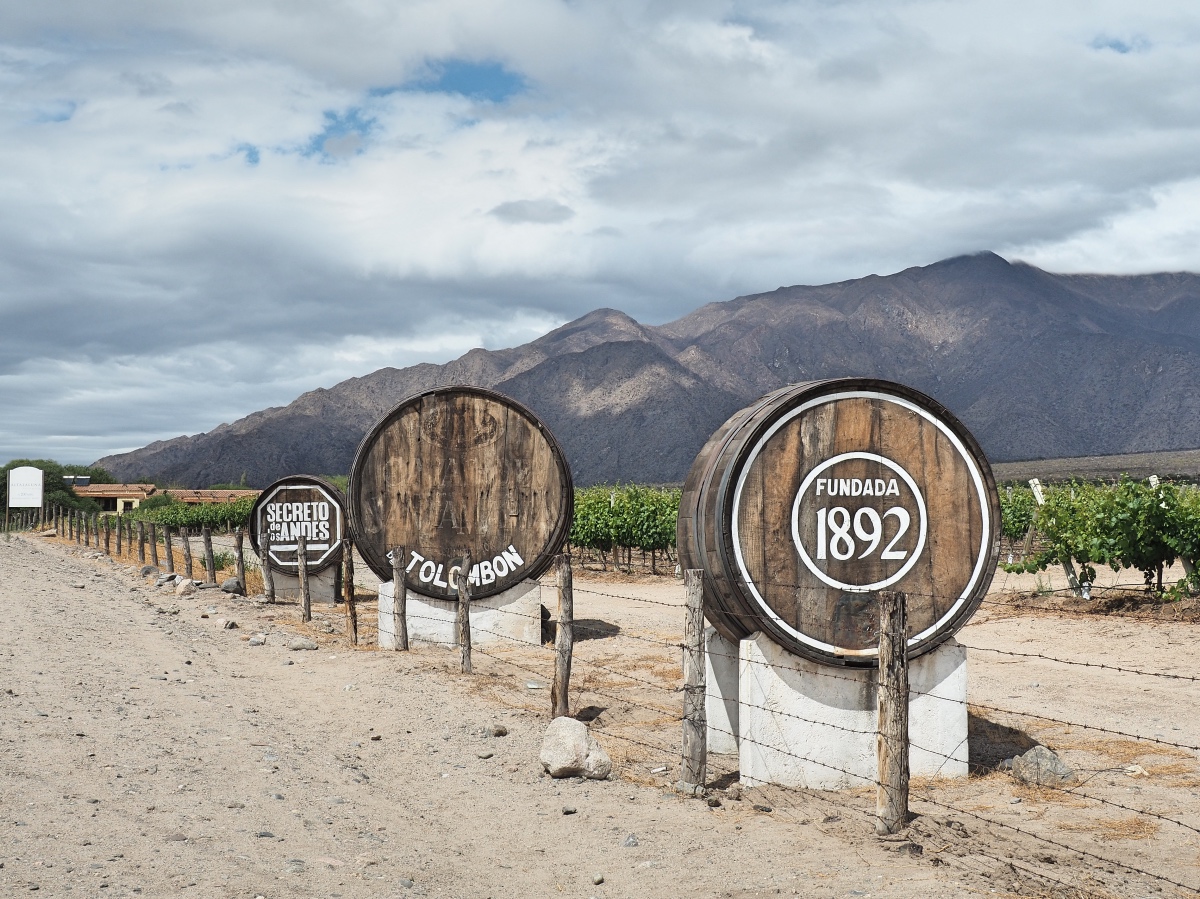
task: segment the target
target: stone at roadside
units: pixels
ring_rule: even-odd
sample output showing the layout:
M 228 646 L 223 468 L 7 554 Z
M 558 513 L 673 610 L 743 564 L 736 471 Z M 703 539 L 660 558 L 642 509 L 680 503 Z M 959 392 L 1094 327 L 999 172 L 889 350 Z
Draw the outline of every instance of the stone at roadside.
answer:
M 316 650 L 319 648 L 317 642 L 305 637 L 296 637 L 289 642 L 288 646 L 289 650 Z
M 1076 772 L 1064 763 L 1055 753 L 1043 746 L 1037 745 L 1022 755 L 1015 757 L 1012 761 L 1012 776 L 1026 784 L 1046 786 L 1060 786 L 1077 782 Z
M 160 587 L 176 584 L 179 580 L 178 576 L 172 573 L 161 573 L 156 580 L 155 586 Z
M 266 644 L 266 634 L 256 634 L 251 636 L 248 642 L 248 646 L 261 646 Z
M 47 529 L 39 533 L 39 536 L 44 537 L 52 537 L 56 536 L 56 531 L 53 529 Z
M 639 841 L 635 834 L 630 833 L 622 843 L 622 847 L 630 848 L 639 846 Z
M 572 806 L 563 806 L 562 813 L 564 816 L 575 815 L 577 811 L 576 807 Z
M 196 586 L 195 582 L 189 579 L 182 579 L 177 584 L 175 588 L 175 594 L 178 596 L 187 596 L 196 593 Z
M 75 589 L 85 589 L 85 584 L 81 583 L 74 583 L 70 586 Z
M 508 735 L 508 728 L 502 724 L 493 724 L 491 727 L 491 735 L 494 737 L 502 737 Z
M 612 770 L 611 759 L 582 722 L 564 716 L 553 720 L 546 731 L 539 757 L 544 768 L 551 777 L 558 778 L 580 776 L 598 780 L 607 778 Z
M 594 885 L 599 885 L 603 884 L 605 879 L 603 873 L 597 873 L 593 875 L 593 881 L 592 881 Z
M 223 625 L 223 629 L 238 629 L 239 627 L 238 623 L 233 620 L 226 620 Z
M 153 576 L 157 578 L 161 575 L 161 571 L 156 567 L 152 565 L 144 565 L 139 572 L 140 576 L 144 577 Z
M 245 588 L 241 581 L 236 577 L 229 577 L 221 585 L 221 590 L 227 593 L 245 596 Z

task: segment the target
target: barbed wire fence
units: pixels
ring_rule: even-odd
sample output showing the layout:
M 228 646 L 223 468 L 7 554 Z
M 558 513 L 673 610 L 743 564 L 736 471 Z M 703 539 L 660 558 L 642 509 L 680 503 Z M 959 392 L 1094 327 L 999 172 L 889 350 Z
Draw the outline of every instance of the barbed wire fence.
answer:
M 1152 885 L 1193 894 L 1200 892 L 1200 878 L 1157 871 L 1059 835 L 1012 822 L 950 800 L 934 780 L 917 785 L 910 794 L 917 817 L 910 827 L 910 842 L 925 839 L 930 859 L 952 859 L 956 866 L 987 878 L 1009 878 L 1014 891 L 1040 891 L 1065 896 L 1125 891 L 1132 876 Z M 577 636 L 571 697 L 575 716 L 591 719 L 591 732 L 629 748 L 614 759 L 624 765 L 626 777 L 645 780 L 646 758 L 668 767 L 679 763 L 682 727 L 687 723 L 677 663 L 685 644 L 653 630 L 633 632 L 618 624 L 583 618 L 571 622 Z M 771 784 L 755 786 L 756 805 L 798 823 L 813 824 L 817 810 L 824 809 L 817 826 L 841 826 L 847 816 L 867 827 L 876 815 L 863 801 L 863 792 L 884 786 L 876 779 L 784 746 L 759 744 L 775 753 L 838 773 L 862 786 L 846 793 Z M 516 684 L 491 689 L 509 690 L 509 704 L 549 712 L 549 685 L 554 681 L 555 651 L 551 642 L 472 625 L 473 633 L 494 640 L 475 644 L 472 651 L 500 670 L 511 672 Z M 1056 716 L 1045 710 L 1030 712 L 909 689 L 911 697 L 966 706 L 969 712 L 987 713 L 1034 728 L 1054 726 L 1189 754 L 1189 763 L 1200 753 L 1200 745 Z M 1123 767 L 1079 769 L 1079 784 L 1039 786 L 1043 794 L 1123 812 L 1186 836 L 1200 834 L 1200 816 L 1189 822 L 1186 808 L 1160 810 L 1102 795 L 1091 787 L 1100 775 L 1124 771 Z M 351 605 L 317 607 L 326 625 L 344 614 L 344 638 L 361 650 L 377 652 L 392 634 L 378 614 L 378 588 L 356 583 Z M 29 530 L 54 528 L 64 540 L 100 550 L 120 561 L 131 562 L 143 546 L 128 529 L 118 544 L 104 547 L 100 521 L 33 510 L 19 524 Z M 966 644 L 974 652 L 1099 671 L 1123 677 L 1190 683 L 1200 682 L 1200 674 L 1146 669 L 1066 656 Z M 1095 620 L 1096 612 L 1057 607 L 1046 600 L 1070 595 L 1070 588 L 1038 594 L 1037 602 L 985 598 L 984 608 L 1010 614 L 1083 616 Z M 657 607 L 659 615 L 678 613 L 681 635 L 683 605 L 642 596 L 619 585 L 600 589 L 576 583 L 573 592 L 598 600 Z M 709 798 L 720 800 L 722 790 L 738 782 L 737 757 L 709 755 L 706 783 Z M 831 726 L 782 710 L 738 701 L 739 706 L 824 727 Z M 413 643 L 457 649 L 458 640 L 415 637 Z M 1142 589 L 1143 581 L 1094 588 L 1093 592 Z M 1067 853 L 1077 869 L 1064 878 L 1062 860 L 1046 853 Z M 1178 619 L 1114 614 L 1144 623 L 1173 623 Z M 817 670 L 817 676 L 858 682 L 837 669 Z M 726 661 L 788 669 L 756 659 L 728 656 Z M 703 726 L 731 738 L 756 742 L 706 721 Z M 412 621 L 445 622 L 445 618 L 408 611 Z M 623 716 L 606 716 L 597 703 L 610 702 Z M 745 614 L 747 626 L 757 630 L 763 616 Z M 912 747 L 949 760 L 950 755 L 914 743 Z M 491 613 L 527 617 L 522 613 L 494 607 Z M 545 579 L 541 588 L 554 591 L 558 585 Z M 603 644 L 607 652 L 579 652 Z M 975 833 L 961 825 L 963 820 L 973 822 Z M 859 735 L 869 731 L 839 728 Z M 300 603 L 280 602 L 281 609 Z
M 1091 895 L 1127 890 L 1131 879 L 1192 894 L 1200 891 L 1200 877 L 1193 884 L 1172 873 L 1156 870 L 1062 836 L 1004 820 L 943 796 L 935 779 L 913 789 L 912 800 L 917 816 L 910 828 L 909 839 L 943 844 L 928 854 L 990 879 L 1008 879 L 1015 892 L 1039 892 L 1062 896 Z M 683 653 L 683 642 L 651 632 L 632 632 L 610 623 L 581 619 L 571 623 L 580 643 L 605 642 L 615 648 L 604 654 L 574 652 L 575 680 L 571 693 L 574 715 L 590 718 L 593 734 L 625 746 L 626 777 L 645 780 L 645 772 L 679 764 L 682 726 L 687 722 L 678 670 L 670 678 L 646 663 L 648 654 L 659 660 Z M 803 824 L 813 823 L 814 810 L 826 809 L 818 824 L 837 825 L 847 815 L 867 828 L 876 815 L 863 801 L 862 792 L 882 787 L 879 781 L 785 746 L 758 744 L 763 748 L 803 763 L 829 769 L 862 785 L 849 793 L 761 783 L 755 789 L 756 806 Z M 551 641 L 525 639 L 493 628 L 471 625 L 476 638 L 471 652 L 512 675 L 510 704 L 548 713 L 548 691 L 535 694 L 520 687 L 546 689 L 554 678 L 555 652 Z M 1101 775 L 1125 772 L 1124 766 L 1077 769 L 1078 784 L 1038 786 L 1043 795 L 1126 813 L 1183 835 L 1200 835 L 1200 820 L 1103 795 L 1090 787 Z M 1200 745 L 1055 716 L 1046 711 L 1031 712 L 911 690 L 909 695 L 966 706 L 972 713 L 987 713 L 1036 726 L 1085 730 L 1104 737 L 1194 754 L 1200 753 Z M 968 646 L 972 652 L 991 652 L 1131 676 L 1197 682 L 1200 676 L 1135 668 L 1044 654 Z M 390 636 L 387 616 L 377 617 L 378 591 L 358 586 L 356 593 L 359 648 L 377 649 Z M 645 597 L 619 587 L 600 589 L 576 583 L 574 593 L 596 600 L 631 603 L 683 613 L 683 605 Z M 738 783 L 737 757 L 710 755 L 706 782 L 710 799 L 722 796 L 722 788 Z M 823 727 L 831 725 L 779 709 L 739 701 L 739 709 L 751 709 Z M 457 640 L 416 637 L 414 643 L 457 649 Z M 706 728 L 752 744 L 757 741 L 706 722 Z M 409 610 L 410 620 L 446 623 L 446 616 L 428 616 Z M 623 713 L 616 721 L 592 704 L 604 702 Z M 913 742 L 912 747 L 950 761 L 951 755 Z M 834 668 L 817 673 L 822 677 L 856 680 Z M 755 658 L 728 658 L 741 664 L 771 665 Z M 1073 861 L 1073 872 L 1064 878 L 1064 853 Z M 1061 611 L 1048 605 L 1031 610 L 1046 615 Z M 1013 609 L 1013 603 L 988 599 L 988 604 Z M 962 826 L 963 820 L 983 829 L 972 833 Z M 493 608 L 497 616 L 526 614 Z M 848 733 L 865 734 L 874 732 L 843 727 Z M 545 581 L 542 589 L 555 590 L 558 585 Z M 659 763 L 657 769 L 643 763 L 647 758 Z

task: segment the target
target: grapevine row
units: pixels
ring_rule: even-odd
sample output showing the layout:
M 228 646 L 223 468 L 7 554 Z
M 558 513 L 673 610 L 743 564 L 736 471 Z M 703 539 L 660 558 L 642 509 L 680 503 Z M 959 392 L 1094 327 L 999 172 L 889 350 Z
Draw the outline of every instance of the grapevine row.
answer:
M 1000 489 L 1003 535 L 1015 544 L 1033 530 L 1038 536 L 1036 548 L 1025 559 L 1005 565 L 1008 571 L 1036 572 L 1058 563 L 1073 562 L 1080 567 L 1080 580 L 1094 581 L 1096 566 L 1107 565 L 1114 570 L 1131 569 L 1141 571 L 1148 587 L 1164 594 L 1163 569 L 1181 560 L 1191 583 L 1180 582 L 1172 588 L 1175 592 L 1200 587 L 1194 565 L 1200 557 L 1200 489 L 1189 485 L 1134 480 L 1124 476 L 1114 486 L 1076 482 L 1043 488 L 1044 504 L 1038 505 L 1030 488 L 1019 486 Z

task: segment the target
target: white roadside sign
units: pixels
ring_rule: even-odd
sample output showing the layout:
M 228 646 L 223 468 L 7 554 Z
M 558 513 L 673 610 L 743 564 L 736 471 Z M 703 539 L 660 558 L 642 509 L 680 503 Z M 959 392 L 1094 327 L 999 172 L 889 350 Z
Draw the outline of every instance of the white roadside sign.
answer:
M 13 508 L 40 508 L 43 503 L 43 471 L 30 465 L 11 469 L 8 473 L 8 507 Z

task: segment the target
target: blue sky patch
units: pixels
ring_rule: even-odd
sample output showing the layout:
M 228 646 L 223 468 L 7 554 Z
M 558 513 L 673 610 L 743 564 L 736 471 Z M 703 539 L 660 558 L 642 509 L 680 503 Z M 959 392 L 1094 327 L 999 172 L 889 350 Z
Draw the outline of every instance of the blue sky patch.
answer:
M 257 166 L 260 161 L 260 150 L 255 146 L 248 143 L 243 143 L 236 148 L 236 152 L 240 153 L 244 153 L 247 164 L 251 166 Z
M 1123 55 L 1133 52 L 1144 52 L 1150 48 L 1150 42 L 1142 36 L 1136 36 L 1128 41 L 1102 35 L 1093 39 L 1090 46 L 1097 50 L 1110 50 Z
M 364 115 L 361 108 L 353 107 L 345 112 L 325 111 L 324 116 L 325 122 L 323 130 L 312 137 L 302 152 L 306 156 L 319 155 L 330 161 L 356 155 L 362 152 L 366 138 L 376 126 L 376 120 L 372 117 Z
M 78 106 L 77 102 L 64 100 L 50 103 L 38 108 L 33 119 L 39 123 L 54 123 L 67 121 L 71 119 Z
M 448 93 L 462 95 L 471 99 L 501 103 L 522 92 L 527 88 L 526 80 L 520 73 L 513 72 L 496 62 L 473 62 L 456 59 L 429 62 L 425 76 L 405 85 L 405 89 L 431 93 Z

